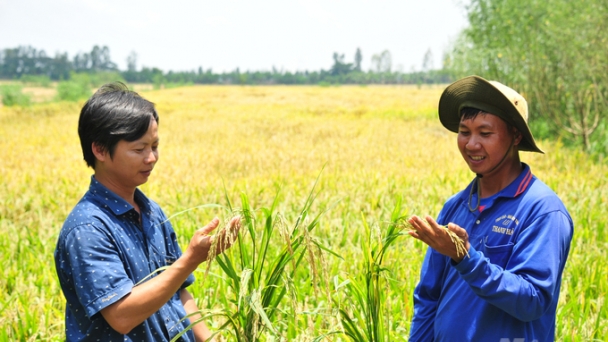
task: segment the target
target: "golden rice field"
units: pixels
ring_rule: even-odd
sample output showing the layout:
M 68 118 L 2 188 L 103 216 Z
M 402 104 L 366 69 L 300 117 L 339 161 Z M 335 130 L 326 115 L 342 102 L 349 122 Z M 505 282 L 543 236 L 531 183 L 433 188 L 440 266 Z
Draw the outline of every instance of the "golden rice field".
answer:
M 436 107 L 442 87 L 394 86 L 288 87 L 194 86 L 141 93 L 156 104 L 160 117 L 160 160 L 148 184 L 141 189 L 160 204 L 171 219 L 184 248 L 192 232 L 218 214 L 223 220 L 232 215 L 231 210 L 202 205 L 217 204 L 246 212 L 250 206 L 256 235 L 242 238 L 242 245 L 233 247 L 228 255 L 239 265 L 235 279 L 230 278 L 217 261 L 201 266 L 196 283 L 189 288 L 208 317 L 207 324 L 218 331 L 228 316 L 250 305 L 251 311 L 221 333 L 221 340 L 237 340 L 234 332 L 249 323 L 261 341 L 347 341 L 343 312 L 350 316 L 352 325 L 361 328 L 369 318 L 364 309 L 374 299 L 380 303 L 380 315 L 372 320 L 392 341 L 406 341 L 412 314 L 412 291 L 417 282 L 425 247 L 407 236 L 397 236 L 382 260 L 383 270 L 375 283 L 376 297 L 370 299 L 359 292 L 374 255 L 397 215 L 437 215 L 447 197 L 466 186 L 473 177 L 457 152 L 455 135 L 444 130 L 436 117 Z M 92 171 L 83 162 L 76 130 L 80 104 L 50 103 L 24 108 L 0 108 L 0 341 L 63 340 L 64 299 L 55 276 L 53 250 L 63 219 L 87 189 Z M 593 161 L 583 153 L 566 149 L 557 141 L 540 141 L 546 155 L 522 153 L 523 162 L 531 164 L 533 172 L 559 194 L 575 220 L 575 234 L 564 276 L 557 320 L 556 341 L 608 341 L 607 277 L 608 271 L 608 168 L 605 161 Z M 291 238 L 288 233 L 303 224 L 312 229 L 299 236 L 303 253 L 282 266 L 286 272 L 271 285 L 263 279 L 273 259 Z M 244 271 L 248 261 L 268 237 L 268 260 L 253 271 L 251 292 L 235 291 L 251 274 Z M 275 288 L 284 292 L 283 298 L 274 293 L 273 311 L 263 305 L 254 306 L 255 296 Z M 318 176 L 314 201 L 305 203 Z M 270 221 L 277 229 L 262 232 Z

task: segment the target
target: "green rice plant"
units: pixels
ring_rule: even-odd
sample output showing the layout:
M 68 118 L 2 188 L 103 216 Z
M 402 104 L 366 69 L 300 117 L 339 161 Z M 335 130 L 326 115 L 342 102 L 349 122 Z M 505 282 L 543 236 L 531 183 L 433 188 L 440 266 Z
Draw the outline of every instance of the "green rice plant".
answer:
M 362 274 L 357 275 L 334 287 L 338 289 L 342 287 L 346 290 L 343 297 L 344 302 L 336 302 L 344 331 L 332 333 L 341 333 L 355 341 L 361 341 L 378 342 L 391 340 L 391 318 L 386 307 L 386 294 L 389 293 L 387 285 L 390 280 L 388 275 L 392 271 L 383 265 L 387 252 L 400 236 L 404 235 L 404 216 L 400 214 L 401 201 L 399 198 L 391 215 L 391 220 L 384 234 L 376 227 L 370 227 L 364 215 L 362 219 L 367 237 L 361 244 L 363 256 Z M 319 337 L 316 341 L 320 341 Z
M 269 208 L 253 209 L 246 194 L 240 194 L 241 209 L 235 210 L 227 195 L 228 209 L 231 213 L 238 213 L 241 217 L 242 227 L 239 231 L 235 246 L 214 258 L 227 278 L 232 296 L 228 301 L 232 304 L 217 311 L 201 312 L 201 317 L 191 323 L 190 328 L 202 321 L 212 318 L 218 318 L 226 320 L 212 336 L 225 332 L 231 335 L 235 341 L 257 341 L 267 336 L 272 339 L 285 340 L 285 330 L 297 331 L 297 292 L 293 285 L 296 278 L 309 276 L 303 273 L 302 263 L 308 260 L 314 283 L 317 277 L 313 249 L 322 250 L 333 253 L 312 238 L 311 233 L 319 223 L 322 212 L 315 216 L 311 215 L 311 208 L 316 196 L 315 189 L 318 177 L 293 226 L 289 227 L 285 219 L 277 210 L 279 199 L 278 193 Z M 172 340 L 176 340 L 186 331 L 183 331 Z

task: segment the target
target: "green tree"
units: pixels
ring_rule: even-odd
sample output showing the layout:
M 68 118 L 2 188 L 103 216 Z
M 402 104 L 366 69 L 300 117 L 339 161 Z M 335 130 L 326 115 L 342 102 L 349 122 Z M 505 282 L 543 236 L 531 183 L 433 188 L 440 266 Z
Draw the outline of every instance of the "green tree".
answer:
M 433 69 L 434 69 L 434 60 L 432 52 L 430 48 L 426 51 L 426 52 L 423 58 L 423 60 L 422 67 L 423 71 L 428 72 Z
M 356 51 L 354 59 L 354 65 L 353 70 L 358 72 L 362 71 L 361 66 L 362 59 L 362 54 L 360 48 L 357 48 Z
M 73 65 L 76 72 L 87 72 L 110 71 L 116 71 L 117 67 L 115 63 L 111 61 L 109 48 L 106 46 L 100 47 L 96 45 L 92 49 L 90 53 L 86 53 L 78 54 L 74 57 L 73 61 Z
M 603 0 L 590 0 L 579 2 L 563 0 L 528 1 L 518 0 L 472 0 L 468 9 L 470 26 L 462 33 L 445 62 L 457 77 L 469 74 L 478 74 L 487 78 L 497 79 L 524 93 L 528 99 L 531 116 L 542 120 L 554 133 L 568 135 L 579 141 L 585 150 L 590 149 L 593 131 L 600 125 L 608 110 L 608 75 L 605 71 L 608 65 L 608 4 Z
M 390 73 L 392 68 L 392 57 L 390 51 L 384 50 L 383 52 L 377 55 L 372 55 L 372 69 L 378 73 Z
M 64 80 L 68 79 L 73 67 L 70 61 L 69 61 L 67 53 L 57 53 L 53 59 L 50 63 L 48 74 L 49 77 L 54 80 Z
M 137 62 L 138 56 L 136 52 L 135 51 L 131 51 L 127 58 L 127 71 L 130 72 L 136 72 L 137 70 Z
M 348 74 L 348 73 L 352 71 L 352 63 L 348 63 L 344 62 L 344 54 L 333 53 L 333 57 L 334 63 L 330 70 L 330 73 L 335 76 Z

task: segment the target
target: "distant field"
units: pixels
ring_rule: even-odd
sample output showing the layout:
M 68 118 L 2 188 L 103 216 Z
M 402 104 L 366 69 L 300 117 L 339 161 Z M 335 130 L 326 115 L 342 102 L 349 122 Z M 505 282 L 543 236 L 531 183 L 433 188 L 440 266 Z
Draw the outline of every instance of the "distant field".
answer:
M 318 224 L 306 238 L 327 248 L 313 249 L 291 276 L 283 278 L 290 289 L 271 320 L 279 335 L 287 340 L 307 341 L 342 328 L 337 310 L 358 311 L 350 283 L 360 282 L 368 255 L 366 246 L 378 242 L 391 222 L 391 212 L 436 216 L 445 200 L 473 179 L 456 148 L 455 135 L 447 132 L 436 119 L 436 106 L 442 87 L 387 86 L 287 87 L 196 86 L 156 91 L 142 91 L 142 95 L 156 103 L 160 118 L 161 158 L 143 191 L 160 204 L 171 218 L 184 248 L 192 232 L 218 214 L 224 220 L 232 214 L 225 210 L 196 207 L 212 203 L 243 209 L 242 195 L 261 218 L 263 208 L 270 208 L 278 193 L 274 218 L 293 228 L 318 175 L 317 195 L 309 211 L 308 223 L 320 213 Z M 64 299 L 57 283 L 52 256 L 58 232 L 68 212 L 86 191 L 92 173 L 83 163 L 76 128 L 81 103 L 48 103 L 25 108 L 0 107 L 0 257 L 3 261 L 0 276 L 0 341 L 63 340 Z M 608 242 L 606 209 L 608 205 L 608 166 L 593 162 L 583 154 L 563 148 L 558 141 L 540 141 L 546 155 L 522 153 L 524 162 L 531 164 L 533 172 L 559 194 L 575 219 L 575 235 L 564 277 L 557 322 L 556 341 L 604 340 L 608 334 L 608 311 L 604 302 L 608 289 Z M 400 236 L 390 248 L 382 264 L 388 269 L 380 285 L 384 297 L 383 324 L 394 341 L 406 340 L 412 313 L 412 291 L 417 282 L 425 247 L 406 236 Z M 229 280 L 217 263 L 213 263 L 206 278 L 204 266 L 197 274 L 197 282 L 190 287 L 201 308 L 213 313 L 237 310 Z M 276 230 L 268 253 L 279 253 L 284 239 Z M 52 98 L 52 88 L 31 90 L 39 100 Z M 217 329 L 224 320 L 218 316 L 207 324 Z M 349 340 L 338 333 L 323 340 Z M 272 340 L 267 329 L 260 340 Z M 223 338 L 233 340 L 227 332 Z

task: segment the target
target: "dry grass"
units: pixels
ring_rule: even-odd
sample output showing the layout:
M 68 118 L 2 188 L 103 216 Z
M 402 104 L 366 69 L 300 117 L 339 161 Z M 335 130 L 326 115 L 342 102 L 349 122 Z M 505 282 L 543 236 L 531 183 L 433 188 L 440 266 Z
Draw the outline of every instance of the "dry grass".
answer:
M 51 102 L 57 93 L 55 87 L 37 87 L 27 86 L 22 88 L 22 92 L 30 96 L 33 103 Z

